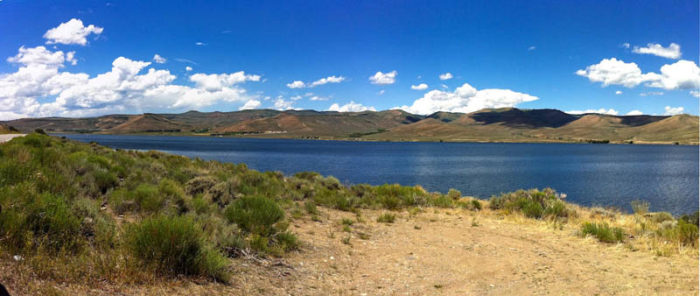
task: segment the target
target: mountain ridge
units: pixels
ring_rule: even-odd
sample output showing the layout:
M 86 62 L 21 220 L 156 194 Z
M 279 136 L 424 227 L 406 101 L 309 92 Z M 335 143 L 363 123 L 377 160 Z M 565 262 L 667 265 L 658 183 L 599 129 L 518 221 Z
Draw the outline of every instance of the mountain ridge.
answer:
M 26 118 L 0 122 L 26 133 L 38 128 L 54 133 L 144 134 L 155 133 L 164 134 L 323 139 L 337 140 L 406 141 L 463 141 L 486 142 L 581 142 L 698 144 L 699 117 L 685 114 L 672 116 L 642 115 L 619 116 L 592 113 L 580 114 L 571 114 L 555 109 L 534 109 L 500 108 L 496 109 L 485 109 L 469 113 L 447 112 L 441 111 L 426 115 L 413 114 L 399 109 L 379 111 L 345 112 L 306 110 L 280 110 L 262 109 L 225 112 L 217 111 L 211 112 L 189 111 L 182 113 L 165 114 L 149 113 L 128 115 L 116 114 L 82 118 L 49 117 L 43 118 Z

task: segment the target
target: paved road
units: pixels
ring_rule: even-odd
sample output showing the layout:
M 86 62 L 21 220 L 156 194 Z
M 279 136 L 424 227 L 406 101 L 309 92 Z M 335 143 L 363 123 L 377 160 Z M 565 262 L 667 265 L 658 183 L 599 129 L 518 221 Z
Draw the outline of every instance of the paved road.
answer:
M 0 143 L 3 143 L 8 141 L 12 139 L 13 138 L 21 136 L 25 136 L 25 134 L 0 134 Z

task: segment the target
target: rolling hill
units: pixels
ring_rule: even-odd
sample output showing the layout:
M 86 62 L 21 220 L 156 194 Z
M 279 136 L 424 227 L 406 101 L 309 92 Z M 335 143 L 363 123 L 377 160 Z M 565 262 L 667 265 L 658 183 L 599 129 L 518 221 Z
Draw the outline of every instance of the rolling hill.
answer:
M 203 112 L 193 111 L 177 114 L 108 115 L 92 118 L 27 118 L 2 122 L 23 132 L 27 132 L 39 128 L 55 133 L 139 134 L 147 133 L 288 138 L 340 139 L 383 141 L 461 141 L 542 142 L 651 143 L 669 143 L 698 144 L 699 120 L 697 116 L 686 115 L 664 116 L 641 115 L 637 116 L 617 116 L 597 114 L 574 115 L 553 109 L 533 109 L 501 108 L 497 109 L 486 109 L 470 113 L 437 112 L 426 116 L 413 114 L 400 110 L 349 112 L 298 110 L 279 111 L 275 110 L 249 110 L 229 112 Z

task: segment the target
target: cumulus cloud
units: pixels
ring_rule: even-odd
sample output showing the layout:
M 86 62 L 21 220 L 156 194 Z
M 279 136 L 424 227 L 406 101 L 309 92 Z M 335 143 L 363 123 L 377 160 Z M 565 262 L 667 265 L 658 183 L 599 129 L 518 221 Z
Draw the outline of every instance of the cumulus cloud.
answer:
M 293 106 L 294 102 L 295 101 L 288 101 L 281 97 L 279 97 L 275 100 L 274 104 L 274 108 L 278 110 L 290 110 L 295 108 Z
M 74 56 L 75 52 L 74 51 L 64 54 L 64 51 L 58 51 L 52 52 L 43 46 L 39 46 L 32 48 L 26 48 L 23 46 L 18 49 L 18 54 L 12 57 L 7 58 L 8 63 L 23 64 L 26 66 L 31 66 L 42 65 L 51 68 L 56 68 L 63 67 L 64 62 L 69 62 L 74 65 L 76 61 Z
M 653 87 L 662 88 L 667 90 L 684 89 L 695 89 L 700 88 L 700 68 L 693 61 L 681 60 L 673 64 L 669 64 L 662 66 L 660 70 L 661 74 L 656 79 L 649 82 L 648 86 Z
M 163 57 L 158 54 L 155 54 L 153 58 L 153 60 L 155 63 L 162 64 L 166 63 L 167 59 Z
M 119 57 L 112 62 L 111 70 L 92 77 L 85 73 L 73 73 L 60 71 L 66 63 L 73 63 L 75 57 L 73 53 L 64 53 L 60 51 L 52 51 L 40 46 L 33 48 L 20 48 L 18 54 L 7 59 L 11 63 L 20 64 L 19 69 L 13 73 L 0 74 L 0 118 L 5 120 L 23 117 L 46 116 L 86 116 L 116 112 L 130 112 L 164 108 L 179 109 L 205 107 L 221 101 L 232 102 L 245 102 L 255 98 L 237 85 L 247 81 L 260 81 L 260 76 L 246 74 L 242 71 L 234 73 L 210 74 L 197 73 L 189 77 L 196 87 L 171 84 L 176 77 L 167 70 L 146 69 L 152 63 Z
M 576 110 L 566 111 L 566 113 L 573 114 L 585 114 L 592 113 L 610 115 L 618 115 L 619 112 L 613 109 L 609 109 L 602 108 L 598 109 Z
M 586 77 L 593 82 L 601 82 L 603 86 L 614 85 L 622 85 L 626 87 L 633 87 L 647 81 L 653 80 L 658 78 L 656 74 L 642 74 L 641 70 L 636 63 L 626 63 L 615 58 L 608 59 L 604 59 L 598 64 L 588 66 L 585 70 L 579 70 L 575 73 L 580 76 Z
M 664 94 L 664 92 L 660 92 L 656 91 L 658 92 L 648 92 L 640 93 L 640 96 L 644 97 L 649 96 L 660 96 Z
M 428 85 L 424 83 L 420 83 L 422 84 L 415 85 L 411 85 L 411 89 L 414 90 L 424 90 L 428 88 Z
M 206 46 L 206 43 L 199 41 L 194 43 L 196 44 L 194 45 L 201 46 Z
M 452 92 L 437 90 L 432 90 L 413 102 L 412 106 L 402 106 L 400 108 L 408 112 L 419 114 L 430 114 L 438 111 L 461 112 L 466 113 L 475 111 L 486 108 L 492 108 L 513 107 L 520 103 L 537 100 L 538 97 L 505 89 L 489 89 L 477 90 L 466 82 Z
M 642 114 L 644 113 L 639 110 L 632 110 L 630 111 L 629 112 L 625 114 L 629 116 L 638 115 L 644 115 Z
M 305 87 L 305 83 L 302 81 L 294 81 L 285 85 L 288 86 L 286 87 L 293 89 L 299 88 L 303 88 Z
M 312 88 L 317 86 L 324 85 L 330 83 L 339 83 L 345 80 L 346 78 L 342 76 L 333 76 L 335 75 L 319 79 L 310 83 L 306 83 L 302 81 L 296 80 L 285 85 L 289 88 L 295 89 L 298 88 L 306 88 L 304 87 Z
M 625 48 L 630 48 L 630 43 L 629 43 L 626 42 L 620 45 Z
M 228 74 L 224 73 L 220 74 L 206 74 L 200 73 L 194 74 L 190 76 L 190 81 L 194 82 L 197 87 L 204 89 L 208 91 L 219 91 L 226 87 L 230 87 L 230 86 L 248 81 L 260 81 L 261 76 L 257 75 L 249 75 L 242 71 L 237 72 Z
M 617 95 L 621 95 L 623 92 L 619 90 L 618 90 L 614 93 Z
M 691 92 L 690 90 L 690 95 L 697 98 L 700 98 L 700 91 L 696 90 L 692 90 Z
M 672 59 L 679 59 L 682 54 L 680 50 L 680 46 L 675 43 L 671 43 L 668 47 L 664 47 L 660 44 L 649 43 L 646 47 L 641 47 L 635 46 L 632 51 L 638 54 L 649 54 L 661 57 Z M 629 47 L 629 44 L 626 45 Z
M 381 89 L 383 90 L 380 90 L 377 94 L 381 96 L 382 95 L 385 93 L 385 90 Z
M 688 89 L 700 88 L 700 69 L 693 61 L 683 60 L 678 61 L 672 64 L 668 64 L 661 67 L 660 74 L 652 72 L 648 73 L 643 73 L 636 63 L 629 63 L 613 58 L 608 59 L 603 59 L 600 63 L 588 66 L 586 69 L 576 71 L 576 75 L 586 77 L 593 82 L 601 82 L 603 86 L 614 85 L 621 85 L 627 87 L 633 87 L 644 83 L 647 87 L 662 88 L 667 90 Z
M 684 107 L 678 106 L 680 107 L 677 107 L 665 106 L 664 111 L 665 109 L 664 115 L 675 115 L 682 114 L 684 111 Z
M 380 71 L 376 72 L 374 75 L 369 77 L 370 82 L 373 84 L 383 85 L 394 84 L 397 74 L 398 74 L 396 70 L 387 73 L 383 73 Z
M 86 45 L 87 43 L 86 37 L 90 34 L 94 34 L 98 35 L 103 32 L 103 28 L 92 25 L 84 26 L 82 20 L 73 18 L 67 22 L 61 23 L 58 27 L 50 29 L 42 36 L 47 40 L 46 44 L 71 44 Z
M 192 67 L 188 66 L 186 66 L 185 69 L 187 72 L 191 71 L 194 69 Z
M 309 87 L 313 87 L 326 84 L 329 83 L 339 83 L 345 80 L 345 77 L 341 76 L 328 76 L 330 77 L 322 78 L 311 83 Z
M 260 101 L 255 99 L 250 99 L 252 100 L 248 100 L 244 105 L 239 108 L 239 110 L 244 110 L 255 109 L 261 106 L 261 102 Z
M 439 75 L 439 79 L 445 81 L 443 80 L 448 80 L 453 78 L 453 75 L 449 72 L 445 73 Z
M 335 103 L 330 106 L 328 110 L 330 111 L 347 112 L 353 112 L 372 111 L 376 111 L 375 107 L 369 106 L 365 106 L 359 103 L 355 103 L 354 101 L 350 101 L 350 102 L 344 105 L 340 106 L 339 104 Z

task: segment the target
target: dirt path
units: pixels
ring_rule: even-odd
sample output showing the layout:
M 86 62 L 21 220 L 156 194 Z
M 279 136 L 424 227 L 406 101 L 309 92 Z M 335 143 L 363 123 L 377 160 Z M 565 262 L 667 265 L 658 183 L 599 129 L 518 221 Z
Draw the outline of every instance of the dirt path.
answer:
M 670 257 L 658 257 L 648 252 L 634 252 L 621 245 L 606 245 L 590 239 L 575 236 L 573 226 L 560 230 L 543 222 L 507 217 L 503 219 L 494 214 L 480 214 L 459 210 L 441 210 L 439 214 L 430 210 L 410 219 L 407 213 L 400 213 L 395 224 L 382 224 L 374 222 L 379 212 L 363 211 L 363 223 L 353 223 L 350 233 L 343 231 L 339 221 L 343 217 L 355 219 L 353 214 L 326 210 L 328 218 L 316 223 L 306 218 L 295 221 L 291 227 L 305 244 L 300 251 L 290 255 L 282 261 L 270 261 L 263 265 L 250 260 L 237 259 L 234 264 L 233 279 L 231 285 L 209 284 L 200 285 L 193 282 L 174 282 L 148 287 L 121 287 L 106 293 L 207 295 L 214 294 L 237 295 L 652 295 L 698 295 L 698 261 L 692 255 L 674 255 Z M 98 293 L 75 286 L 58 288 L 85 293 Z M 370 238 L 361 239 L 359 233 L 367 234 Z
M 25 136 L 25 134 L 0 134 L 0 143 L 3 143 L 9 141 L 14 138 L 16 137 Z

